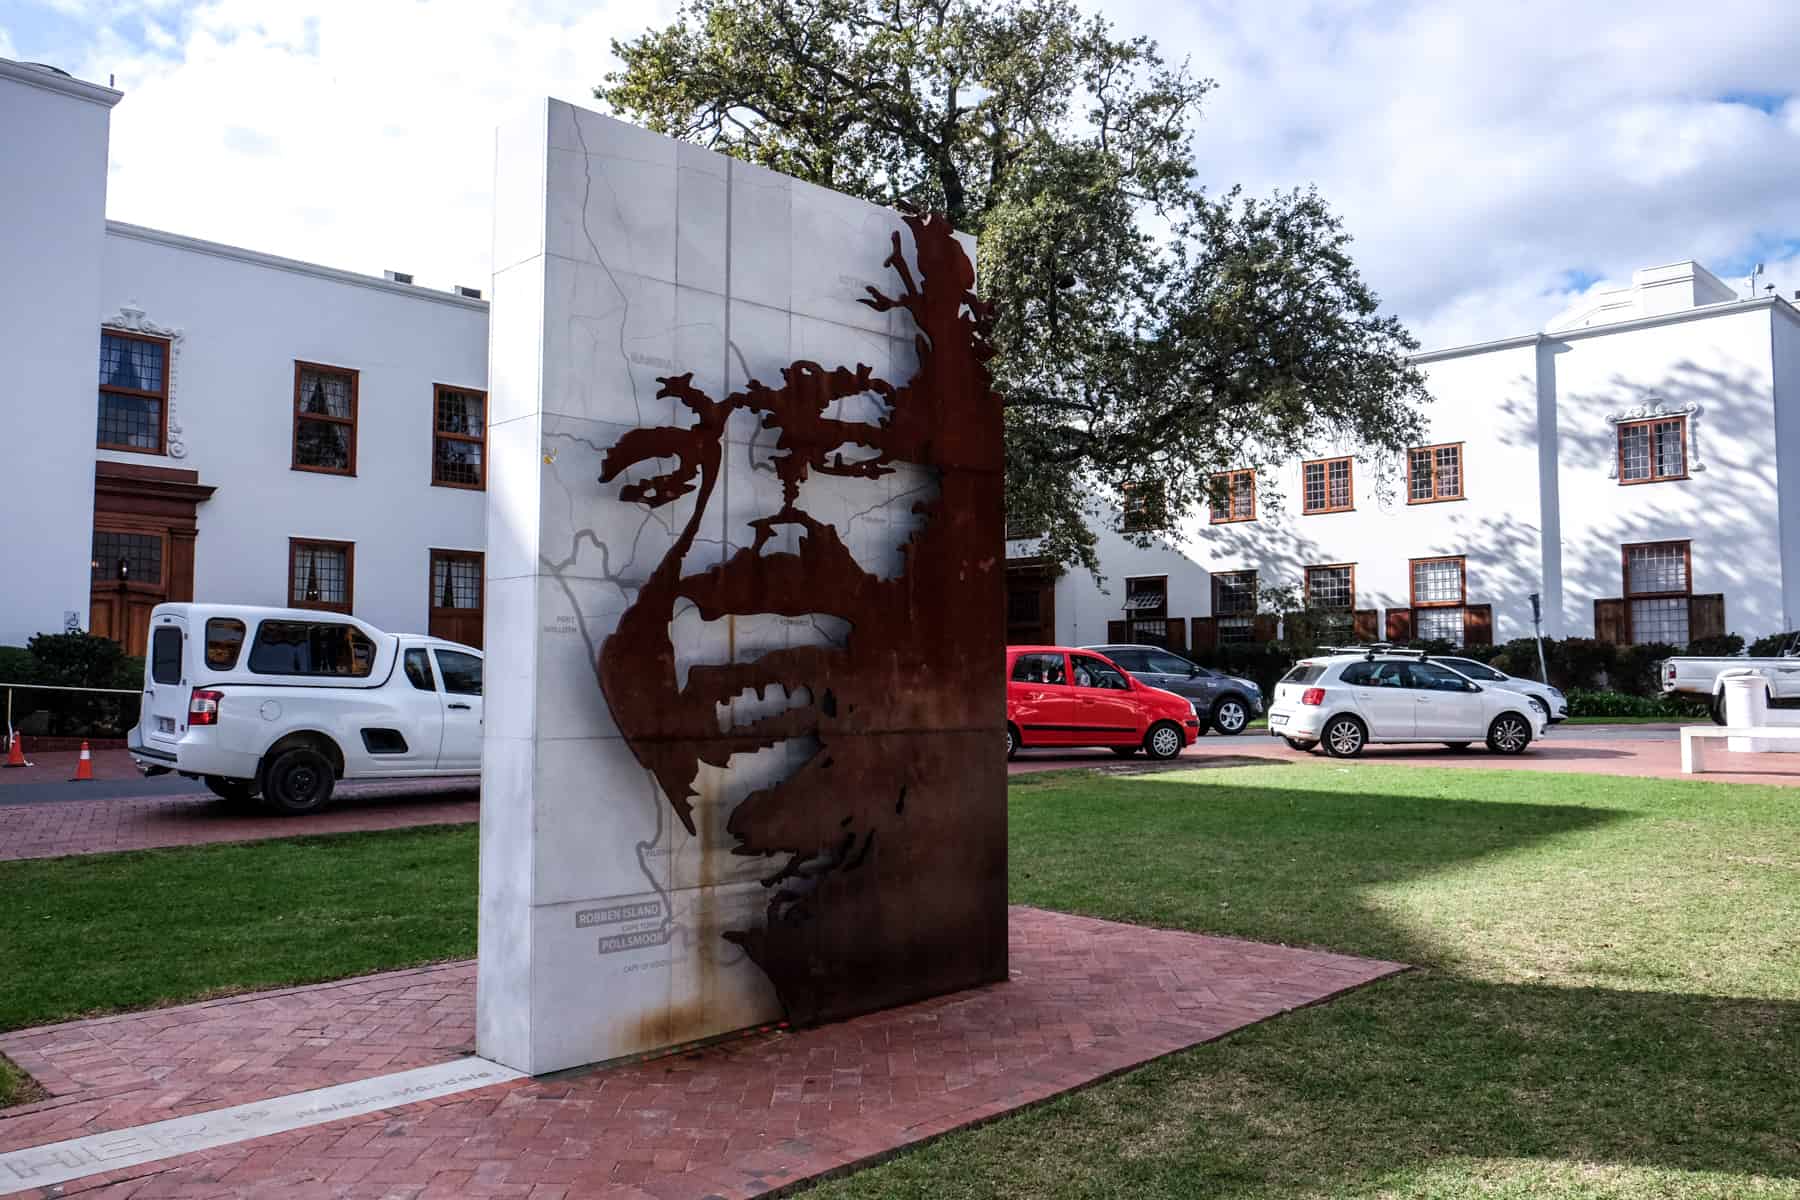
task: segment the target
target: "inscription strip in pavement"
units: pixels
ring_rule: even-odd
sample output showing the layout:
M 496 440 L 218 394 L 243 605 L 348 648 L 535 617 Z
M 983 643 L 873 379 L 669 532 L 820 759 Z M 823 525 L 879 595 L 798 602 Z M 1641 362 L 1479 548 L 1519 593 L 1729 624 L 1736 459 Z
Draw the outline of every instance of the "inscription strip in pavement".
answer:
M 522 1073 L 482 1058 L 470 1057 L 357 1081 L 0 1154 L 0 1196 L 53 1185 L 98 1173 L 126 1168 L 194 1152 L 525 1078 Z

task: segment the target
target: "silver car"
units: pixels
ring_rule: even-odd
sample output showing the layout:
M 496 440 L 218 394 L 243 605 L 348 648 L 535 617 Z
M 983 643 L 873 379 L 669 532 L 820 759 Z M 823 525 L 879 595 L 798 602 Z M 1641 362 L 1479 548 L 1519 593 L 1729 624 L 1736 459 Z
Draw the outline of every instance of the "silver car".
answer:
M 1429 657 L 1431 661 L 1440 663 L 1481 684 L 1489 684 L 1524 695 L 1550 724 L 1566 720 L 1569 716 L 1568 703 L 1561 690 L 1547 684 L 1528 679 L 1509 675 L 1475 659 L 1434 654 Z
M 1152 645 L 1100 645 L 1083 648 L 1100 653 L 1119 665 L 1144 684 L 1172 692 L 1192 702 L 1196 715 L 1208 726 L 1227 736 L 1242 733 L 1249 721 L 1263 712 L 1263 698 L 1258 685 L 1253 681 L 1223 674 L 1197 664 L 1174 652 Z

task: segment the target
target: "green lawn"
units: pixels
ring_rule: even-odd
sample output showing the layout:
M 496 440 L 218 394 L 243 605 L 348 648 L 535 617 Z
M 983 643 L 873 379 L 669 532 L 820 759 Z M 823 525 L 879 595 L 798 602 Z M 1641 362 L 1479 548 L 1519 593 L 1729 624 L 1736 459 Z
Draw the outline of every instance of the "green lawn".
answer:
M 476 918 L 476 839 L 473 825 L 303 838 L 0 863 L 0 1031 L 100 1012 L 134 1009 L 244 990 L 316 981 L 474 954 Z
M 1109 778 L 1066 774 L 1015 780 L 1011 813 L 1014 900 L 1111 918 L 1352 951 L 1419 964 L 1421 969 L 916 1152 L 808 1193 L 819 1200 L 959 1200 L 977 1197 L 1800 1197 L 1800 791 L 1715 784 L 1311 764 Z
M 1010 795 L 1014 900 L 1111 918 L 1398 958 L 1420 969 L 814 1189 L 817 1200 L 971 1200 L 978 1197 L 1519 1197 L 1800 1197 L 1800 789 L 1311 762 L 1113 777 L 1071 772 L 1015 778 Z M 474 830 L 462 827 L 0 865 L 0 1027 L 468 955 L 474 951 Z

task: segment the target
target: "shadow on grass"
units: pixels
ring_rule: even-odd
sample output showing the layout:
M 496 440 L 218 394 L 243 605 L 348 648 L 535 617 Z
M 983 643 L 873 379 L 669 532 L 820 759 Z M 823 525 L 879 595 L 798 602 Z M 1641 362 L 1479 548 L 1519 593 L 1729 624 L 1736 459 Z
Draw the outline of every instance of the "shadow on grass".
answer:
M 1101 917 L 1366 954 L 1419 964 L 1420 969 L 1148 1067 L 821 1189 L 821 1197 L 1131 1197 L 1800 1195 L 1800 1096 L 1791 1065 L 1800 1060 L 1800 1004 L 1701 994 L 1767 976 L 1706 939 L 1703 924 L 1660 911 L 1637 918 L 1630 899 L 1611 894 L 1590 913 L 1568 907 L 1623 882 L 1654 881 L 1724 847 L 1726 832 L 1700 850 L 1691 828 L 1659 838 L 1656 826 L 1692 825 L 1638 806 L 1641 784 L 1418 772 L 1363 774 L 1357 768 L 1334 782 L 1271 772 L 1273 787 L 1211 779 L 1061 780 L 1016 794 L 1012 808 L 1012 899 Z M 1671 985 L 1663 992 L 1519 982 L 1517 960 L 1539 951 L 1566 964 L 1613 953 L 1611 977 Z M 1597 803 L 1529 803 L 1519 799 L 1527 783 L 1547 795 Z M 1493 927 L 1526 940 L 1499 947 Z

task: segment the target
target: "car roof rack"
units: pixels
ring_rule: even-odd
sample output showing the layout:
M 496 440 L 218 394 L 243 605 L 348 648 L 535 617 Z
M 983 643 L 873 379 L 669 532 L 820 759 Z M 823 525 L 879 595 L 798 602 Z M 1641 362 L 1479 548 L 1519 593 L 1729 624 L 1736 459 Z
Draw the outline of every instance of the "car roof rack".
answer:
M 1422 662 L 1429 658 L 1428 651 L 1421 649 L 1398 647 L 1386 642 L 1377 642 L 1350 646 L 1319 646 L 1318 652 L 1324 654 L 1362 654 L 1366 661 L 1372 661 L 1377 654 L 1413 657 Z

